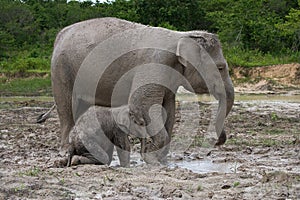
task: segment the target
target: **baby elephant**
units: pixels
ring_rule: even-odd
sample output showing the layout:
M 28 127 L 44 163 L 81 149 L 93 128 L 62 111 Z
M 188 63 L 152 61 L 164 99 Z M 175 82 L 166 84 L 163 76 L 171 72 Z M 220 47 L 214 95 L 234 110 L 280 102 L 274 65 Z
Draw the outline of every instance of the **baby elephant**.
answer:
M 120 165 L 124 167 L 128 167 L 130 163 L 130 143 L 128 137 L 128 133 L 138 137 L 146 137 L 146 126 L 141 126 L 136 124 L 130 115 L 128 106 L 123 106 L 114 108 L 97 106 L 92 106 L 78 118 L 75 125 L 71 131 L 70 130 L 69 141 L 70 145 L 68 151 L 68 157 L 67 166 L 71 166 L 73 155 L 79 155 L 83 157 L 78 164 L 109 164 L 111 163 L 114 146 L 116 146 L 118 156 L 120 161 Z

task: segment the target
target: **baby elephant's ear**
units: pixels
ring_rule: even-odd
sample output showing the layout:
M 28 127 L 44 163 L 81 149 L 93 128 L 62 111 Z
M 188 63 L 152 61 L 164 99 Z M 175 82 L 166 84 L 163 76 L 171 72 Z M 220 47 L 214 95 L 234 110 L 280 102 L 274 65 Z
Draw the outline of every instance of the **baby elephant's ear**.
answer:
M 127 133 L 129 133 L 130 122 L 129 115 L 129 107 L 123 107 L 117 115 L 116 121 L 117 123 L 120 127 L 124 131 Z

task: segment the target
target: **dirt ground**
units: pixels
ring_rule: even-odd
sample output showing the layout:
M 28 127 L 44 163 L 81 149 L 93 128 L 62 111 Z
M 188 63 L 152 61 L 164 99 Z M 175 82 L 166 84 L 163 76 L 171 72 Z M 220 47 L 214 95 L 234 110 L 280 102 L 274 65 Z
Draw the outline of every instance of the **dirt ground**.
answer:
M 219 148 L 209 147 L 204 139 L 210 119 L 211 104 L 186 101 L 177 102 L 177 110 L 173 141 L 168 166 L 148 166 L 141 161 L 137 152 L 138 144 L 133 147 L 131 168 L 123 168 L 116 166 L 80 165 L 67 168 L 58 168 L 53 165 L 58 158 L 59 124 L 56 111 L 44 124 L 35 124 L 36 117 L 51 107 L 53 101 L 26 100 L 0 101 L 0 199 L 296 199 L 300 199 L 300 101 L 295 102 L 281 101 L 236 101 L 233 109 L 226 122 L 226 130 L 229 138 L 226 144 Z M 200 104 L 200 115 L 192 111 L 195 103 Z M 189 123 L 197 123 L 198 127 L 189 129 Z
M 290 63 L 292 64 L 287 64 L 271 66 L 257 67 L 249 68 L 237 67 L 232 70 L 232 77 L 234 81 L 235 85 L 235 91 L 246 93 L 279 93 L 283 91 L 299 89 L 300 87 L 300 63 Z

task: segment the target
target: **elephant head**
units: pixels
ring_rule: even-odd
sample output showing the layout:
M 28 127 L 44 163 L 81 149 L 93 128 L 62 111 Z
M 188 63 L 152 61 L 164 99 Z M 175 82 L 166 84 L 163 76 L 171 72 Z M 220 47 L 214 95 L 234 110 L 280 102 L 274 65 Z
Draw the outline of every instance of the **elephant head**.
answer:
M 113 109 L 113 115 L 117 124 L 122 131 L 127 134 L 130 134 L 136 137 L 143 138 L 147 137 L 147 132 L 146 127 L 137 120 L 135 114 L 129 111 L 129 106 L 120 106 L 122 107 Z
M 178 57 L 179 61 L 184 67 L 184 75 L 189 82 L 192 88 L 192 92 L 199 94 L 210 93 L 219 101 L 219 105 L 216 119 L 216 130 L 219 140 L 215 145 L 220 145 L 226 142 L 226 135 L 223 128 L 225 117 L 227 116 L 233 105 L 234 99 L 234 90 L 229 74 L 227 63 L 223 55 L 220 43 L 216 35 L 207 32 L 193 31 L 195 32 L 190 32 L 188 37 L 182 37 L 178 42 L 176 54 Z M 191 87 L 184 87 L 190 91 Z

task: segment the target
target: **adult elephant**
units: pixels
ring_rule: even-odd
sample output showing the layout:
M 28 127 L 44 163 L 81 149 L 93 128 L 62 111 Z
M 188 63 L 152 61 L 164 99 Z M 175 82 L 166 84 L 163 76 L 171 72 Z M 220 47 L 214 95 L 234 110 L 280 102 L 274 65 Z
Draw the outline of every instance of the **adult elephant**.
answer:
M 228 71 L 228 67 L 223 55 L 220 43 L 216 35 L 202 31 L 178 32 L 156 27 L 152 27 L 115 18 L 98 18 L 77 23 L 65 28 L 58 34 L 55 42 L 51 65 L 51 73 L 53 93 L 56 104 L 61 126 L 61 149 L 67 149 L 70 129 L 74 126 L 74 121 L 91 105 L 96 105 L 112 107 L 129 104 L 131 115 L 136 123 L 146 127 L 151 138 L 151 142 L 146 138 L 141 139 L 143 156 L 146 162 L 151 163 L 154 158 L 160 161 L 166 156 L 174 122 L 175 108 L 175 92 L 181 84 L 188 90 L 197 94 L 212 93 L 219 102 L 219 106 L 216 118 L 216 131 L 219 138 L 217 145 L 223 144 L 227 138 L 223 128 L 225 116 L 230 112 L 234 99 L 234 90 Z M 163 128 L 159 130 L 155 130 L 158 126 L 150 116 L 148 111 L 155 104 L 161 105 L 163 109 L 156 107 L 155 115 L 164 115 Z

